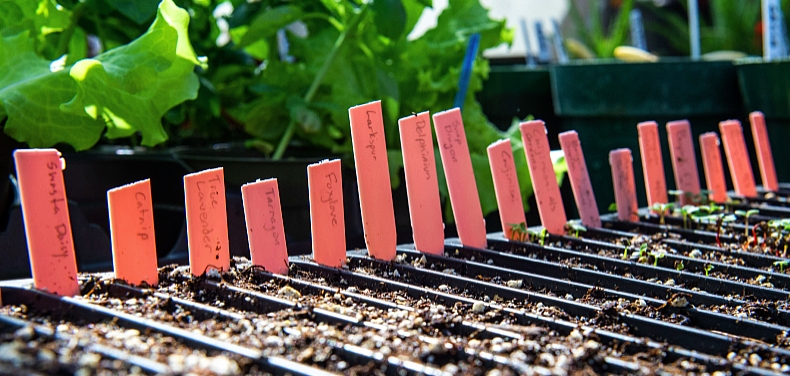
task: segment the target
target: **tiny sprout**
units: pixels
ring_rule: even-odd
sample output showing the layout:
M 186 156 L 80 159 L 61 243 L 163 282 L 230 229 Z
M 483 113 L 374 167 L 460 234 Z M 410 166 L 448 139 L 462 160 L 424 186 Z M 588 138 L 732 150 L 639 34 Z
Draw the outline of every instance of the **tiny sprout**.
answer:
M 650 253 L 650 255 L 653 256 L 654 260 L 653 266 L 657 266 L 658 260 L 664 258 L 666 255 L 666 251 L 662 249 L 663 250 L 654 251 Z
M 759 213 L 759 209 L 751 209 L 747 211 L 739 210 L 735 210 L 734 212 L 735 214 L 743 217 L 745 222 L 745 235 L 748 239 L 749 219 L 750 217 Z
M 775 261 L 773 264 L 774 266 L 779 267 L 780 273 L 784 273 L 784 271 L 790 264 L 790 260 L 784 260 L 780 261 Z
M 538 239 L 540 245 L 543 246 L 545 245 L 545 241 L 548 236 L 548 232 L 546 228 L 542 228 L 540 232 L 533 230 L 528 230 L 531 235 L 535 238 Z
M 578 238 L 580 232 L 585 232 L 588 230 L 584 226 L 576 222 L 571 222 L 566 223 L 566 227 L 573 231 L 574 231 L 574 236 Z
M 615 203 L 610 203 L 609 207 L 608 205 L 608 209 L 610 212 L 614 212 L 617 211 L 617 204 Z
M 708 277 L 710 272 L 710 271 L 714 269 L 714 267 L 712 264 L 708 263 L 706 263 L 704 267 L 705 276 Z
M 685 269 L 685 264 L 684 266 L 683 260 L 680 260 L 675 262 L 675 269 L 679 271 L 681 271 Z
M 674 203 L 656 203 L 651 206 L 652 210 L 658 213 L 659 217 L 659 223 L 664 226 L 665 223 L 665 217 L 667 213 L 674 209 Z
M 623 254 L 622 259 L 627 260 L 628 258 L 628 252 L 630 244 L 630 241 L 626 239 L 625 241 L 625 245 L 623 247 Z
M 640 246 L 639 251 L 639 257 L 644 257 L 647 249 L 648 247 L 647 243 L 644 243 Z
M 684 228 L 688 228 L 688 221 L 689 217 L 693 217 L 696 213 L 700 212 L 700 208 L 697 207 L 693 205 L 685 205 L 681 207 L 680 211 L 683 218 L 683 226 Z

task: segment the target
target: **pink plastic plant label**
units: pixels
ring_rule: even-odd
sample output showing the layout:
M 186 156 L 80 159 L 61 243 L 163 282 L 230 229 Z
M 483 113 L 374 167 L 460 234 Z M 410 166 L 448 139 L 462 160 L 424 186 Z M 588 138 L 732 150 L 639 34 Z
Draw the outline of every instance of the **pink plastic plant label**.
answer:
M 564 227 L 567 221 L 564 208 L 551 159 L 547 133 L 544 122 L 539 120 L 520 123 L 520 127 L 525 153 L 542 224 L 549 233 L 560 235 L 564 234 Z
M 747 197 L 754 197 L 757 195 L 756 186 L 750 160 L 746 146 L 740 122 L 736 120 L 729 120 L 720 122 L 719 126 L 727 159 L 736 194 Z
M 369 254 L 377 259 L 388 260 L 393 260 L 396 254 L 397 238 L 387 155 L 381 105 L 381 101 L 377 101 L 353 107 L 349 109 L 354 158 L 357 175 L 359 194 L 365 241 Z
M 187 228 L 190 268 L 193 275 L 200 276 L 210 269 L 229 271 L 230 264 L 226 200 L 223 169 L 220 167 L 186 175 L 184 177 L 186 208 Z
M 682 205 L 693 204 L 693 195 L 699 195 L 701 189 L 700 186 L 699 176 L 690 123 L 686 120 L 667 122 L 667 130 L 674 175 L 677 190 L 681 191 L 680 201 Z
M 587 167 L 579 138 L 577 132 L 573 131 L 568 131 L 559 134 L 559 142 L 564 153 L 568 169 L 568 173 L 575 200 L 583 226 L 594 228 L 601 227 L 601 222 L 599 213 Z
M 499 214 L 505 236 L 509 239 L 521 241 L 525 240 L 526 219 L 512 150 L 510 140 L 505 139 L 493 143 L 487 148 L 487 152 L 490 164 L 498 207 Z
M 641 122 L 637 126 L 639 141 L 641 159 L 647 195 L 648 206 L 652 206 L 655 204 L 664 204 L 668 203 L 668 196 L 659 134 L 658 125 L 655 121 Z
M 764 116 L 760 111 L 750 113 L 749 117 L 757 155 L 762 180 L 762 184 L 765 189 L 769 191 L 777 191 L 779 188 L 771 147 Z
M 107 192 L 114 271 L 115 277 L 137 286 L 143 282 L 155 286 L 158 282 L 157 257 L 150 180 L 146 179 L 135 183 L 112 189 Z
M 340 267 L 345 263 L 346 257 L 345 227 L 341 167 L 341 162 L 338 158 L 334 160 L 327 160 L 314 164 L 309 165 L 307 169 L 308 178 L 313 259 L 319 264 L 331 267 Z
M 15 150 L 14 157 L 27 243 L 35 288 L 59 295 L 71 296 L 79 294 L 79 285 L 77 279 L 77 269 L 69 214 L 62 171 L 65 167 L 65 161 L 60 158 L 60 153 L 54 149 L 31 149 L 27 150 Z
M 465 246 L 484 248 L 487 244 L 485 224 L 483 216 L 463 123 L 460 110 L 455 108 L 433 115 L 435 128 L 452 207 L 460 240 Z
M 633 160 L 630 148 L 611 150 L 609 157 L 612 173 L 618 218 L 623 221 L 638 221 L 638 210 L 635 181 L 633 169 Z
M 252 265 L 261 266 L 269 272 L 284 275 L 288 275 L 288 256 L 282 214 L 278 184 L 276 178 L 244 184 L 241 188 Z
M 713 202 L 724 203 L 727 199 L 727 190 L 720 150 L 720 142 L 716 132 L 709 132 L 704 134 L 700 135 L 700 145 L 707 188 L 711 193 L 709 197 Z
M 423 252 L 440 255 L 444 253 L 444 225 L 442 220 L 441 203 L 439 193 L 431 127 L 429 112 L 423 112 L 416 115 L 405 117 L 399 120 L 400 137 L 403 154 L 405 180 L 408 197 L 409 210 L 413 233 L 413 238 L 417 249 Z

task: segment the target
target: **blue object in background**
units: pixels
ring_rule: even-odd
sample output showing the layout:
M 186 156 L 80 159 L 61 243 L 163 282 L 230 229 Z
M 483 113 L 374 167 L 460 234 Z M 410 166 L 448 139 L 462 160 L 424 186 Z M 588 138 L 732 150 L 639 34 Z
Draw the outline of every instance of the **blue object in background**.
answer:
M 481 37 L 479 33 L 475 33 L 470 38 L 464 59 L 458 86 L 459 89 L 454 100 L 454 106 L 462 110 L 468 88 L 474 61 L 478 52 Z

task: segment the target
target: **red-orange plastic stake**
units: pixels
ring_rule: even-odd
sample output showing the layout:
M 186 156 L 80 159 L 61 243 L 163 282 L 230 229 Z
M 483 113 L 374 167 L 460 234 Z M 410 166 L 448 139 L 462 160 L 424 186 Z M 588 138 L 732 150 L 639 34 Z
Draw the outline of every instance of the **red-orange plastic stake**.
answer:
M 146 179 L 135 183 L 112 189 L 107 192 L 114 271 L 116 277 L 134 285 L 144 282 L 150 285 L 158 284 L 157 257 L 150 180 Z
M 60 157 L 60 153 L 54 149 L 32 149 L 28 150 L 15 150 L 14 156 L 25 230 L 35 288 L 56 294 L 69 296 L 79 294 L 79 285 L 77 279 L 77 269 L 68 207 L 62 171 L 65 167 L 65 162 Z

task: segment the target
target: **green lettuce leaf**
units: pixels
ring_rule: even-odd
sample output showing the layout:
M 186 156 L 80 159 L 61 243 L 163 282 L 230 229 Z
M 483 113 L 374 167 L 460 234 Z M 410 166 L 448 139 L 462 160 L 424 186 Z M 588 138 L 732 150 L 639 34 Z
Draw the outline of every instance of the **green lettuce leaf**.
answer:
M 137 132 L 141 132 L 143 145 L 152 146 L 168 140 L 160 119 L 168 109 L 186 100 L 195 98 L 200 84 L 193 68 L 203 64 L 192 48 L 187 33 L 189 15 L 170 0 L 163 0 L 159 6 L 156 19 L 145 34 L 128 44 L 106 52 L 92 59 L 79 60 L 73 66 L 61 68 L 36 54 L 28 30 L 0 39 L 0 115 L 8 115 L 5 132 L 19 141 L 26 142 L 32 147 L 49 147 L 61 142 L 70 144 L 77 150 L 83 150 L 95 145 L 106 126 L 106 138 L 127 137 Z

